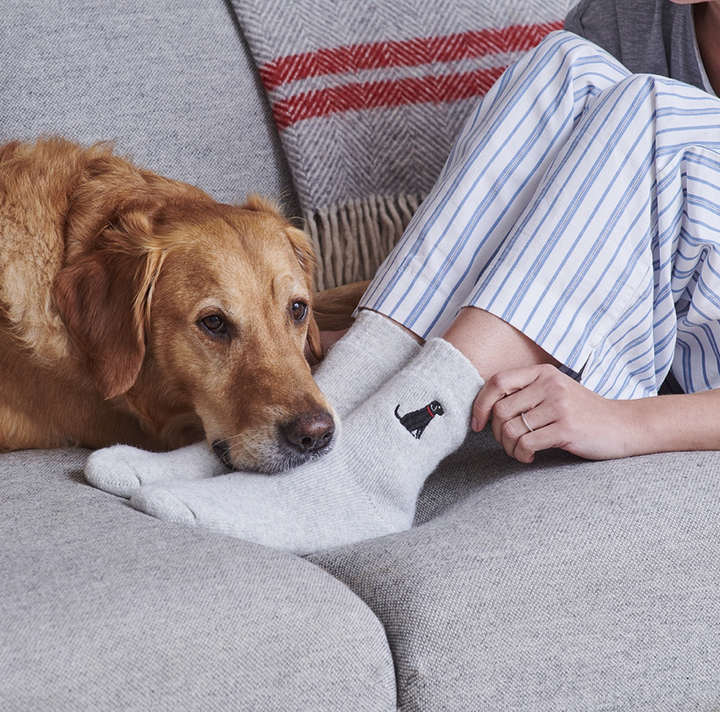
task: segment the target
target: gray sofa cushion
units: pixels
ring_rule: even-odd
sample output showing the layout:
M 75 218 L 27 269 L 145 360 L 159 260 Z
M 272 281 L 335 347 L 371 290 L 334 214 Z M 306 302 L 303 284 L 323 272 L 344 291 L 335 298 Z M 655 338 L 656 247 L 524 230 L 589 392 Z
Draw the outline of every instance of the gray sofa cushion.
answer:
M 129 508 L 127 502 L 93 489 L 81 479 L 86 450 L 17 452 L 0 456 L 0 708 L 3 712 L 129 710 L 165 711 L 192 710 L 392 710 L 396 707 L 393 663 L 383 628 L 365 604 L 336 579 L 302 559 L 240 541 L 158 521 Z
M 456 710 L 704 710 L 719 709 L 720 606 L 720 453 L 678 453 L 598 463 L 583 462 L 561 453 L 547 454 L 530 467 L 509 460 L 486 432 L 473 437 L 431 477 L 421 497 L 416 529 L 311 557 L 367 601 L 385 625 L 396 662 L 401 710 L 446 710 L 449 699 Z
M 71 0 L 64 2 L 28 2 L 24 0 L 4 0 L 0 25 L 0 142 L 14 138 L 31 139 L 40 134 L 61 134 L 84 143 L 114 139 L 120 152 L 130 154 L 139 164 L 172 177 L 194 183 L 223 202 L 238 202 L 249 192 L 258 192 L 283 201 L 288 211 L 298 214 L 297 201 L 266 98 L 235 18 L 223 0 L 160 0 L 150 3 Z

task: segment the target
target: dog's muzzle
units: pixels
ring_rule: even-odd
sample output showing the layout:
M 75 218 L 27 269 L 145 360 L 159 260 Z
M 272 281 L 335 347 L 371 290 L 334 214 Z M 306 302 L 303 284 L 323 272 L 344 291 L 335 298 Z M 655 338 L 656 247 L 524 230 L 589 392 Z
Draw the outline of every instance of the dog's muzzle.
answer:
M 212 449 L 220 461 L 230 470 L 249 470 L 255 472 L 269 474 L 279 473 L 298 466 L 322 456 L 330 451 L 334 443 L 336 428 L 333 416 L 327 411 L 312 411 L 301 415 L 278 426 L 275 442 L 264 448 L 263 454 L 257 453 L 254 458 L 261 457 L 251 465 L 237 464 L 233 462 L 230 443 L 226 440 L 217 440 L 212 443 Z

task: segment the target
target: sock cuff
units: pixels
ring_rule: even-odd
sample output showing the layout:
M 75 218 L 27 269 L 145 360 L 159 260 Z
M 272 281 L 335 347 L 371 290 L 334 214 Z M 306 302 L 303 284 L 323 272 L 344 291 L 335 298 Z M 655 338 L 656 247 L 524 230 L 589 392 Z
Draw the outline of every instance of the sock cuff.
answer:
M 437 374 L 438 378 L 446 381 L 448 387 L 459 386 L 466 390 L 475 391 L 475 396 L 485 383 L 475 367 L 464 354 L 447 341 L 441 338 L 432 338 L 427 342 L 413 362 L 414 367 Z
M 436 392 L 439 398 L 447 405 L 454 404 L 453 410 L 458 414 L 462 413 L 462 420 L 467 415 L 469 425 L 473 403 L 485 382 L 474 366 L 465 355 L 448 342 L 441 338 L 434 338 L 427 341 L 418 354 L 411 360 L 406 369 L 411 370 L 421 379 L 430 385 L 428 392 Z
M 384 347 L 411 353 L 418 347 L 418 342 L 398 324 L 388 317 L 378 312 L 367 309 L 361 309 L 345 338 L 351 336 L 364 344 L 371 343 L 376 343 Z
M 384 382 L 400 370 L 421 348 L 415 339 L 398 325 L 378 312 L 363 309 L 346 335 L 329 349 L 327 356 L 314 372 L 315 380 L 341 418 L 346 415 L 375 392 Z

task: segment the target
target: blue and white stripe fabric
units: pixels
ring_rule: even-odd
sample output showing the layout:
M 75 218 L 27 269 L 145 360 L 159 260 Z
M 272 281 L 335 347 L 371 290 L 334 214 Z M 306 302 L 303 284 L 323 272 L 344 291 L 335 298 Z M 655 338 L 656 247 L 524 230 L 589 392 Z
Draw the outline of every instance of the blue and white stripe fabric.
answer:
M 584 385 L 609 398 L 632 398 L 654 395 L 670 370 L 686 393 L 720 386 L 720 100 L 690 86 L 649 75 L 632 75 L 605 51 L 569 32 L 556 32 L 503 75 L 468 120 L 436 184 L 391 255 L 381 267 L 359 306 L 384 313 L 424 337 L 442 334 L 463 306 L 479 306 L 515 326 L 578 376 Z

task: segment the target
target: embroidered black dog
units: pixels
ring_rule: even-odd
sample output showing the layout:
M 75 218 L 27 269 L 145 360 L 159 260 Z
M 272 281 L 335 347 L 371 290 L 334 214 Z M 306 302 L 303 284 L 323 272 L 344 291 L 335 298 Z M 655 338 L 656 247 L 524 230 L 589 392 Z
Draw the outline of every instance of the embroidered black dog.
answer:
M 435 416 L 440 416 L 444 414 L 443 406 L 437 401 L 433 401 L 422 408 L 408 413 L 402 416 L 399 413 L 400 404 L 396 407 L 395 414 L 405 428 L 417 439 L 421 437 L 425 429 Z

